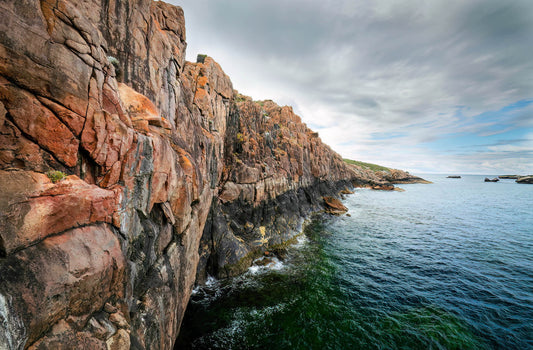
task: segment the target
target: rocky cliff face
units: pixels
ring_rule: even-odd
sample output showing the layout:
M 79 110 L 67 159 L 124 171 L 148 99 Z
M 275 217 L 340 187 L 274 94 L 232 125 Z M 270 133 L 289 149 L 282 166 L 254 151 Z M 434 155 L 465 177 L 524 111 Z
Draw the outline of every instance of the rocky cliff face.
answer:
M 281 107 L 270 101 L 253 102 L 250 98 L 238 94 L 228 117 L 225 145 L 224 169 L 222 175 L 218 195 L 213 202 L 201 243 L 201 257 L 197 279 L 201 281 L 209 274 L 219 277 L 227 277 L 241 272 L 251 264 L 252 260 L 265 251 L 281 246 L 300 232 L 303 219 L 309 212 L 322 208 L 324 195 L 338 192 L 347 186 L 351 187 L 355 176 L 338 155 L 320 140 L 318 134 L 307 128 L 289 106 Z
M 208 272 L 224 277 L 242 271 L 258 253 L 289 240 L 299 229 L 303 216 L 322 206 L 322 197 L 352 184 L 379 183 L 379 178 L 361 177 L 302 123 L 289 107 L 280 107 L 269 101 L 257 103 L 236 94 L 228 77 L 210 57 L 198 63 L 185 62 L 185 21 L 181 8 L 148 0 L 90 0 L 79 2 L 63 0 L 8 0 L 0 2 L 0 349 L 171 349 L 196 278 L 203 279 Z

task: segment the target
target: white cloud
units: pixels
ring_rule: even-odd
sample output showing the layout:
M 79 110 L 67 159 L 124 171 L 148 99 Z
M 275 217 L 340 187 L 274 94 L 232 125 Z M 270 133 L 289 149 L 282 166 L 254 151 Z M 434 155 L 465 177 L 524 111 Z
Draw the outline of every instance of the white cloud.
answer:
M 509 153 L 526 151 L 523 145 L 493 145 L 486 155 L 470 153 L 471 159 L 464 155 L 465 162 L 454 159 L 458 155 L 435 154 L 418 146 L 453 133 L 470 133 L 486 137 L 503 133 L 517 127 L 533 128 L 532 105 L 508 115 L 503 127 L 501 120 L 478 118 L 482 112 L 496 111 L 515 102 L 533 98 L 533 63 L 530 52 L 533 42 L 533 2 L 528 0 L 431 0 L 372 1 L 334 0 L 255 1 L 243 0 L 176 0 L 185 10 L 189 59 L 194 60 L 197 53 L 207 53 L 219 62 L 240 92 L 258 99 L 272 99 L 283 104 L 292 104 L 305 122 L 317 128 L 323 140 L 343 155 L 376 162 L 390 162 L 405 168 L 436 170 L 455 167 L 493 169 L 475 159 L 494 156 L 498 149 L 501 156 L 530 165 L 528 158 L 512 158 Z M 401 136 L 387 140 L 372 140 L 372 134 Z

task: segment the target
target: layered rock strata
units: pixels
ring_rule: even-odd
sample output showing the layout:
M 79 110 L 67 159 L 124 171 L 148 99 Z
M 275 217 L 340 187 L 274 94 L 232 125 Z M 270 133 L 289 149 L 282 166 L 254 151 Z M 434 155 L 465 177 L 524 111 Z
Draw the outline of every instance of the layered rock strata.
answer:
M 358 174 L 301 122 L 290 107 L 279 107 L 270 101 L 254 102 L 235 93 L 229 78 L 209 56 L 197 63 L 185 62 L 185 29 L 182 9 L 151 0 L 91 0 L 80 2 L 61 0 L 0 1 L 0 349 L 171 349 L 197 276 L 201 280 L 208 272 L 224 277 L 242 271 L 256 253 L 288 241 L 298 232 L 304 215 L 323 206 L 322 196 L 335 194 L 346 186 L 388 184 L 376 176 Z
M 252 261 L 266 250 L 282 245 L 300 232 L 303 219 L 312 211 L 323 208 L 324 204 L 323 196 L 337 193 L 358 179 L 355 173 L 343 162 L 342 158 L 321 141 L 317 133 L 309 129 L 293 111 L 291 107 L 281 107 L 271 101 L 253 101 L 248 97 L 236 94 L 235 103 L 228 117 L 225 146 L 225 165 L 220 182 L 218 195 L 214 200 L 205 228 L 200 248 L 201 259 L 198 269 L 198 281 L 203 281 L 208 274 L 220 277 L 227 277 L 244 271 Z

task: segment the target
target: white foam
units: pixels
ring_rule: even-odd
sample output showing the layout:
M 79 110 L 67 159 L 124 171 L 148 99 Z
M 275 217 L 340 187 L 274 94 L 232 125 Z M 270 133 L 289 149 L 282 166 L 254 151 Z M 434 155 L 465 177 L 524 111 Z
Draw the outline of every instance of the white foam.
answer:
M 249 267 L 248 272 L 252 274 L 257 274 L 259 272 L 262 267 L 263 266 L 253 265 Z
M 220 286 L 220 281 L 215 278 L 215 277 L 208 275 L 207 279 L 204 285 L 197 285 L 192 291 L 192 295 L 196 295 L 200 293 L 205 293 L 209 290 L 211 290 L 215 291 L 215 296 L 218 295 L 217 289 L 218 290 Z
M 297 242 L 292 246 L 295 248 L 301 248 L 306 245 L 309 241 L 309 240 L 305 234 L 299 234 L 301 235 L 297 236 Z
M 214 287 L 218 286 L 220 282 L 215 277 L 208 275 L 205 285 L 209 287 Z
M 255 263 L 247 270 L 251 274 L 255 274 L 264 272 L 272 270 L 277 270 L 275 271 L 281 270 L 285 268 L 285 264 L 277 258 L 275 257 L 269 258 L 271 257 L 260 257 L 262 258 L 255 259 L 253 263 Z M 256 263 L 264 260 L 265 259 L 271 259 L 272 261 L 263 266 L 257 265 L 255 265 Z

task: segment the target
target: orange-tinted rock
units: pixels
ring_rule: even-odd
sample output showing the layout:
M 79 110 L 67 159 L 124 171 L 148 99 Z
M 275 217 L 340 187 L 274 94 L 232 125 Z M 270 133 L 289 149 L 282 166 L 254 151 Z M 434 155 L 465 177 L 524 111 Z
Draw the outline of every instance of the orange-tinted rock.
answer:
M 75 166 L 77 162 L 77 155 L 79 142 L 70 130 L 47 108 L 36 98 L 29 93 L 18 88 L 5 79 L 0 76 L 0 101 L 2 101 L 12 120 L 22 132 L 28 135 L 35 140 L 38 145 L 51 153 L 64 164 L 69 167 Z
M 138 93 L 127 85 L 120 83 L 118 86 L 121 100 L 126 110 L 134 123 L 139 120 L 146 120 L 149 125 L 158 125 L 165 124 L 170 129 L 170 125 L 163 122 L 154 104 L 145 96 Z
M 353 194 L 355 192 L 348 189 L 349 188 L 344 188 L 344 189 L 340 191 L 340 193 L 345 195 L 349 194 Z
M 71 176 L 53 185 L 46 175 L 37 173 L 18 171 L 0 171 L 0 188 L 4 189 L 4 197 L 0 209 L 0 237 L 2 242 L 0 249 L 7 254 L 19 249 L 27 247 L 46 238 L 51 235 L 59 233 L 71 228 L 101 222 L 112 223 L 113 214 L 118 209 L 115 197 L 115 193 L 86 183 L 75 176 Z
M 377 190 L 382 190 L 389 191 L 394 190 L 394 185 L 384 183 L 386 184 L 375 184 L 371 186 L 372 189 Z
M 326 212 L 327 212 L 334 215 L 340 215 L 346 213 L 348 210 L 342 203 L 339 199 L 329 196 L 323 198 L 326 205 Z

